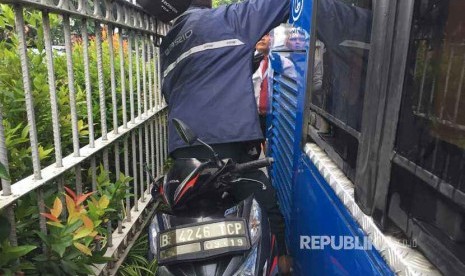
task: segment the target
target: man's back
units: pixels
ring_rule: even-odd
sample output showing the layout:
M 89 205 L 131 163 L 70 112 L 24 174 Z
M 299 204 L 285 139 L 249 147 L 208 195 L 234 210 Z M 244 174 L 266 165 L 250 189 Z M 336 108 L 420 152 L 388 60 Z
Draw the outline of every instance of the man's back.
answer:
M 160 49 L 161 54 L 163 83 L 162 90 L 168 103 L 170 118 L 178 118 L 186 122 L 205 142 L 213 144 L 254 140 L 262 138 L 252 86 L 252 55 L 255 44 L 261 36 L 286 19 L 289 9 L 289 2 L 285 0 L 253 0 L 214 9 L 191 8 L 176 21 L 172 29 L 164 39 Z M 178 136 L 170 122 L 169 131 L 169 151 L 186 146 Z

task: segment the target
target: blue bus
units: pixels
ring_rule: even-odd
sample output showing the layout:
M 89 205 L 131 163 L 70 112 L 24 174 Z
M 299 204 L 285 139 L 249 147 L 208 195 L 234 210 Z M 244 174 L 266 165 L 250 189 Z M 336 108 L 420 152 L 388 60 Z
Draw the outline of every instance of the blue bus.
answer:
M 288 243 L 294 259 L 295 275 L 465 275 L 464 216 L 465 196 L 465 98 L 464 80 L 465 64 L 465 2 L 457 0 L 445 1 L 421 0 L 293 0 L 289 23 L 276 28 L 273 33 L 271 105 L 267 123 L 267 151 L 276 161 L 270 170 L 273 183 L 277 188 L 282 211 L 286 219 Z M 283 60 L 290 61 L 294 66 L 284 69 Z

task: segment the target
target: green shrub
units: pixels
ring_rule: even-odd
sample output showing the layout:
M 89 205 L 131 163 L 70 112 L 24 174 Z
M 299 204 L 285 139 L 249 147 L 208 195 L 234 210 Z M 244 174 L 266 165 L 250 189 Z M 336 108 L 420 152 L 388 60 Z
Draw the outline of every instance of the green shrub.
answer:
M 147 253 L 149 249 L 148 239 L 148 235 L 146 229 L 144 231 L 145 234 L 141 235 L 136 241 L 134 245 L 129 252 L 124 262 L 121 266 L 116 275 L 123 276 L 151 276 L 156 275 L 157 270 L 158 266 L 156 259 L 150 262 L 147 259 Z

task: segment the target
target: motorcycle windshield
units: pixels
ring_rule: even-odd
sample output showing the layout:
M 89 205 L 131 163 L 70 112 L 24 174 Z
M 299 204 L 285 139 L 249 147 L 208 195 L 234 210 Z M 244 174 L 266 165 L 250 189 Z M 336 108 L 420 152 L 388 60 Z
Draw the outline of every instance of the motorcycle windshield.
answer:
M 176 159 L 173 165 L 170 169 L 166 176 L 164 187 L 164 192 L 169 205 L 172 206 L 176 205 L 183 197 L 188 195 L 193 189 L 196 184 L 202 169 L 209 162 L 202 162 L 197 159 L 193 158 L 187 158 L 185 159 Z

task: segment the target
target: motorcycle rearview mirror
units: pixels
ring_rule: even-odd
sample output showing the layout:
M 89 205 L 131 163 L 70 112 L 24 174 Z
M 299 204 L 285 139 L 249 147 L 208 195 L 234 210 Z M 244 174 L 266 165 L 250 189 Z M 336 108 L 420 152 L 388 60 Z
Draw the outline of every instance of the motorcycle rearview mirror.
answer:
M 188 144 L 188 145 L 192 145 L 196 142 L 200 143 L 206 147 L 212 152 L 214 159 L 218 166 L 222 166 L 224 164 L 223 163 L 219 157 L 217 152 L 209 145 L 197 137 L 197 136 L 184 122 L 179 119 L 173 117 L 172 121 L 176 130 L 184 142 Z
M 175 118 L 172 120 L 176 130 L 182 139 L 186 144 L 191 145 L 198 140 L 198 138 L 196 134 L 182 121 L 178 119 Z
M 137 0 L 137 4 L 138 4 L 147 12 L 158 19 L 166 23 L 168 23 L 178 17 L 188 9 L 191 4 L 192 0 Z

